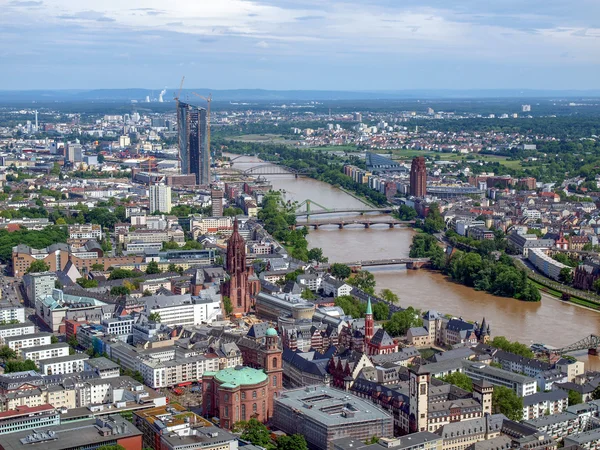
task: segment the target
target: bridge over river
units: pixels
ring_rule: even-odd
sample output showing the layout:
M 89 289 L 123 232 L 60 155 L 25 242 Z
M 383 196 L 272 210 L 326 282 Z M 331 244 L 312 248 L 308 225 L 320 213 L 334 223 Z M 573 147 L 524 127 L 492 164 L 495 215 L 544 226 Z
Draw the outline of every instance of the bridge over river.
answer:
M 352 268 L 354 271 L 359 270 L 364 267 L 371 267 L 391 265 L 406 265 L 407 269 L 418 269 L 427 265 L 431 262 L 429 258 L 405 258 L 401 257 L 393 259 L 364 260 L 351 262 L 346 262 L 342 263 Z

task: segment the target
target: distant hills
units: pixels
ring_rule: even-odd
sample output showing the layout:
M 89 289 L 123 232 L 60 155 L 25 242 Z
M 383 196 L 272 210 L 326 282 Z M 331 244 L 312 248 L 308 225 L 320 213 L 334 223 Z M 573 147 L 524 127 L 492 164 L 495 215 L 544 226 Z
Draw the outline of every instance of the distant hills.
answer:
M 463 90 L 426 89 L 391 91 L 352 91 L 284 90 L 244 89 L 221 90 L 205 88 L 183 89 L 181 99 L 195 99 L 191 92 L 206 93 L 211 92 L 215 101 L 240 102 L 287 102 L 369 100 L 466 99 L 496 99 L 568 98 L 581 98 L 600 97 L 600 90 L 569 90 L 497 89 Z M 129 89 L 60 90 L 24 90 L 18 91 L 0 90 L 0 103 L 63 102 L 119 102 L 135 100 L 142 103 L 148 95 L 152 99 L 158 98 L 161 89 L 152 90 L 148 89 L 133 88 Z M 173 102 L 174 90 L 168 90 L 164 97 L 165 102 Z

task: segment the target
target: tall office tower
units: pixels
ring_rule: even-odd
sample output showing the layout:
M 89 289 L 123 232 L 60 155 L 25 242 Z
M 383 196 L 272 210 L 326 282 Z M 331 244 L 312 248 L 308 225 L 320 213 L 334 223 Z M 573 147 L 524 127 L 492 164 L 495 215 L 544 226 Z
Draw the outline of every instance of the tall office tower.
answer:
M 179 102 L 177 108 L 177 114 L 181 167 L 181 174 L 196 174 L 196 184 L 201 185 L 206 185 L 210 184 L 210 150 L 208 146 L 207 136 L 208 130 L 207 113 L 206 109 L 190 105 L 183 102 Z
M 219 189 L 212 189 L 211 193 L 212 213 L 212 217 L 219 217 L 223 216 L 223 202 L 224 192 Z
M 421 156 L 422 157 L 415 157 L 412 162 L 410 174 L 410 195 L 417 197 L 426 197 L 426 191 L 427 173 L 425 163 L 425 158 Z
M 154 213 L 156 211 L 163 213 L 169 213 L 171 209 L 171 187 L 164 185 L 153 185 L 149 187 L 150 207 L 150 213 Z
M 77 163 L 83 161 L 83 156 L 82 145 L 77 143 L 67 143 L 67 146 L 65 154 L 65 158 L 66 162 Z

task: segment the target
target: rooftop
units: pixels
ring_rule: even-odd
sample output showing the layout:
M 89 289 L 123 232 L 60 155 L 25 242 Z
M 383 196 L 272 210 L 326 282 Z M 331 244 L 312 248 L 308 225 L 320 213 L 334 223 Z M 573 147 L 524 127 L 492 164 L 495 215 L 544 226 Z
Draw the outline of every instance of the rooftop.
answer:
M 267 375 L 261 370 L 251 368 L 242 366 L 238 366 L 234 368 L 229 368 L 221 370 L 215 374 L 215 379 L 216 379 L 223 384 L 234 386 L 243 385 L 252 385 L 264 382 L 267 380 Z

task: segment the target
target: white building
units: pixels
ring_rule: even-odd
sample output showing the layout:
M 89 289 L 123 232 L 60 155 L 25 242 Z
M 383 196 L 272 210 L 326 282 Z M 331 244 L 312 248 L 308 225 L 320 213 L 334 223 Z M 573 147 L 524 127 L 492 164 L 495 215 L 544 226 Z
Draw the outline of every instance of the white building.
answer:
M 35 330 L 34 324 L 30 322 L 25 323 L 13 324 L 0 325 L 0 343 L 4 345 L 5 338 L 10 337 L 20 336 L 34 334 Z
M 41 360 L 39 363 L 40 372 L 45 375 L 68 374 L 78 372 L 82 372 L 85 368 L 85 361 L 89 359 L 88 354 L 75 354 L 54 358 Z
M 30 305 L 33 305 L 38 298 L 52 295 L 52 293 L 55 288 L 55 284 L 57 277 L 54 272 L 42 272 L 36 273 L 25 274 L 23 277 L 24 288 Z
M 8 323 L 16 321 L 16 322 L 21 323 L 25 322 L 25 308 L 18 306 L 14 306 L 4 306 L 0 307 L 0 323 Z
M 561 413 L 567 409 L 568 405 L 568 392 L 561 390 L 555 390 L 553 391 L 541 392 L 530 395 L 523 398 L 523 419 L 525 420 L 536 419 L 543 416 Z
M 164 185 L 152 185 L 149 190 L 150 192 L 150 212 L 153 213 L 157 211 L 164 213 L 169 213 L 171 209 L 171 187 Z
M 555 280 L 559 279 L 560 272 L 565 268 L 569 269 L 572 273 L 573 268 L 553 259 L 551 256 L 547 255 L 545 250 L 541 249 L 530 249 L 527 258 L 532 264 L 546 276 Z
M 353 288 L 352 286 L 341 280 L 339 280 L 331 276 L 328 276 L 323 279 L 322 284 L 323 292 L 324 296 L 330 296 L 337 297 L 342 296 L 349 295 Z
M 39 332 L 41 333 L 36 333 L 24 335 L 17 335 L 10 337 L 4 337 L 4 344 L 13 350 L 17 351 L 23 348 L 29 348 L 43 346 L 51 344 L 51 338 L 54 334 L 47 332 Z
M 105 328 L 105 333 L 108 335 L 112 334 L 113 335 L 121 336 L 126 335 L 132 335 L 132 332 L 134 320 L 131 316 L 122 316 L 109 319 L 103 319 L 102 324 Z
M 193 297 L 189 294 L 169 296 L 156 296 L 146 297 L 146 303 L 144 313 L 148 318 L 152 314 L 157 313 L 160 317 L 160 322 L 169 326 L 184 325 L 190 326 L 213 322 L 222 314 L 221 309 L 221 298 L 213 286 L 200 292 L 200 297 Z
M 65 343 L 55 343 L 57 344 L 52 344 L 34 347 L 26 348 L 21 349 L 21 354 L 23 359 L 25 360 L 29 359 L 37 363 L 39 361 L 52 358 L 55 359 L 60 357 L 69 356 L 69 350 L 70 346 Z

